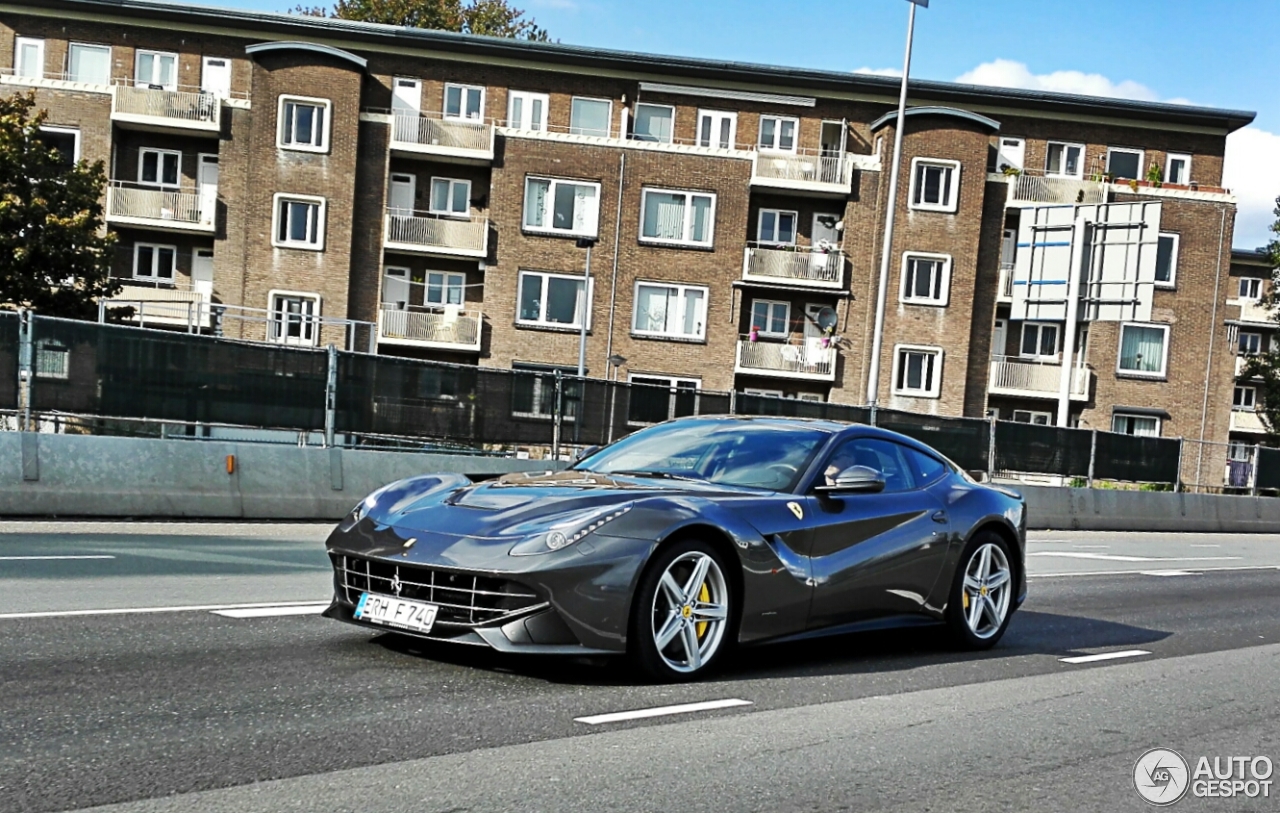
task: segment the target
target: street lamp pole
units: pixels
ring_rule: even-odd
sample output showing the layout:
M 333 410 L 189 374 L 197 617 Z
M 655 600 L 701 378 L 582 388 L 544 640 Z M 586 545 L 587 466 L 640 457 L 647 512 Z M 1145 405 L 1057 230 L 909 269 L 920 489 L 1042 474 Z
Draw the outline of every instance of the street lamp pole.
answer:
M 928 7 L 928 0 L 908 0 L 910 5 L 905 53 L 895 131 L 884 237 L 880 265 L 872 346 L 868 377 L 866 398 L 868 406 L 874 409 L 878 403 L 880 372 L 886 302 L 891 262 L 891 255 L 905 121 L 906 104 L 912 49 L 915 17 L 917 5 Z
M 582 293 L 582 308 L 579 315 L 580 327 L 579 355 L 578 360 L 577 375 L 580 379 L 585 377 L 585 362 L 587 331 L 588 314 L 590 306 L 590 276 L 592 247 L 595 243 L 595 239 L 581 238 L 576 243 L 577 247 L 586 249 L 586 261 L 584 273 Z

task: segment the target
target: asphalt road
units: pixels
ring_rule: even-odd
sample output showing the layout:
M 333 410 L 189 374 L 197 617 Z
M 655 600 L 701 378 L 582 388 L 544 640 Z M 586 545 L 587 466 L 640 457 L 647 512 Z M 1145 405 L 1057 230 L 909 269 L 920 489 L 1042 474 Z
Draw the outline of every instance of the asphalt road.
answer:
M 1135 760 L 1149 747 L 1171 747 L 1186 756 L 1265 755 L 1280 764 L 1280 537 L 1034 533 L 1030 547 L 1031 597 L 996 650 L 977 656 L 951 653 L 932 630 L 859 635 L 745 650 L 713 681 L 675 687 L 638 685 L 621 663 L 510 659 L 468 649 L 431 647 L 338 624 L 313 614 L 329 592 L 329 574 L 320 544 L 328 526 L 179 523 L 0 523 L 0 812 L 71 810 L 106 805 L 117 811 L 528 811 L 1144 810 L 1131 779 Z M 576 721 L 586 716 L 718 699 L 745 701 L 731 708 L 595 725 Z M 1184 799 L 1178 810 L 1276 810 L 1278 788 L 1269 799 Z M 1067 663 L 1060 659 L 1126 651 L 1150 653 L 1097 662 Z

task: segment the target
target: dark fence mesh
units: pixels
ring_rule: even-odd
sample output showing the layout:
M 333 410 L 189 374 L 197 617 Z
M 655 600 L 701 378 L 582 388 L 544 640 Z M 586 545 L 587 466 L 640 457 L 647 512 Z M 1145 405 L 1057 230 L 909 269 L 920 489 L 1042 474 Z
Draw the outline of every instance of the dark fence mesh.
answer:
M 911 437 L 936 449 L 964 469 L 984 471 L 988 468 L 990 422 L 982 419 L 947 418 L 890 410 L 876 410 L 876 426 Z
M 996 469 L 1000 471 L 1037 473 L 1084 477 L 1088 476 L 1092 434 L 1090 430 L 1064 428 L 1002 421 L 996 423 Z
M 0 311 L 0 409 L 16 409 L 18 405 L 18 388 L 17 384 L 19 341 L 19 318 L 17 313 L 9 311 Z
M 1180 440 L 1171 438 L 1136 436 L 1098 431 L 1094 472 L 1095 479 L 1102 479 L 1135 482 L 1174 483 L 1179 480 Z
M 1256 484 L 1259 489 L 1270 490 L 1280 490 L 1280 449 L 1261 447 L 1258 449 L 1257 462 Z
M 736 398 L 735 410 L 738 414 L 751 415 L 767 415 L 810 418 L 861 423 L 867 423 L 869 419 L 869 410 L 863 407 L 802 400 L 740 394 Z

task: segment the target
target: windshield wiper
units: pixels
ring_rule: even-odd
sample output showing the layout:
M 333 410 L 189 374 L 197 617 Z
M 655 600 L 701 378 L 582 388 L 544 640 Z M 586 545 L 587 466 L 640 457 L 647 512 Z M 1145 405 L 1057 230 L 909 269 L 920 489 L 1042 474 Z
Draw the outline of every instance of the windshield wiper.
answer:
M 693 477 L 681 475 L 666 471 L 656 470 L 636 469 L 638 470 L 617 470 L 606 473 L 610 475 L 636 477 L 647 477 L 694 482 L 706 482 L 701 478 Z

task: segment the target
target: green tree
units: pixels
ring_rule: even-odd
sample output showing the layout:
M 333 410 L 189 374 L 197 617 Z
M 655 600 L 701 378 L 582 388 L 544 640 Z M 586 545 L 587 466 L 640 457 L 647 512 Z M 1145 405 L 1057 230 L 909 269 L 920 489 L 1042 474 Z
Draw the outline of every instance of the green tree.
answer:
M 1272 349 L 1248 358 L 1238 380 L 1249 383 L 1257 388 L 1258 409 L 1273 443 L 1280 442 L 1280 350 Z M 1264 299 L 1264 303 L 1272 308 L 1272 319 L 1280 323 L 1280 196 L 1273 211 L 1276 219 L 1269 228 L 1273 236 L 1269 243 L 1259 250 L 1268 260 L 1272 269 L 1272 284 L 1269 292 Z
M 26 307 L 44 315 L 96 319 L 98 299 L 116 294 L 121 285 L 109 275 L 116 238 L 104 232 L 102 198 L 106 177 L 103 161 L 90 164 L 83 160 L 74 165 L 42 139 L 40 128 L 46 117 L 46 111 L 35 112 L 34 92 L 0 99 L 0 305 Z
M 464 5 L 463 0 L 338 0 L 333 8 L 297 6 L 294 13 L 341 19 L 536 41 L 548 41 L 548 34 L 521 10 L 510 6 L 507 0 L 469 0 Z

